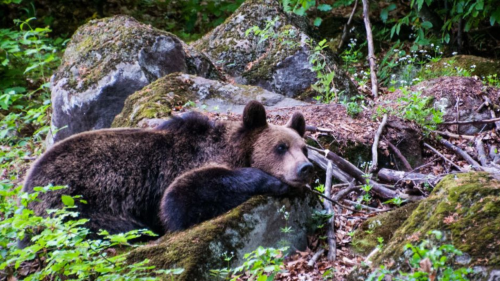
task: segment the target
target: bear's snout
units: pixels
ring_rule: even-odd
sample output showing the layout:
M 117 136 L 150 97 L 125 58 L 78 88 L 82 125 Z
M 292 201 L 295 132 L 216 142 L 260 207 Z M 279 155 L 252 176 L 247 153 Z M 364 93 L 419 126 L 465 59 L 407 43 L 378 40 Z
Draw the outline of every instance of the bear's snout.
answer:
M 297 174 L 299 178 L 305 182 L 306 181 L 312 176 L 313 169 L 313 165 L 309 162 L 305 162 L 305 163 L 300 164 L 297 169 Z

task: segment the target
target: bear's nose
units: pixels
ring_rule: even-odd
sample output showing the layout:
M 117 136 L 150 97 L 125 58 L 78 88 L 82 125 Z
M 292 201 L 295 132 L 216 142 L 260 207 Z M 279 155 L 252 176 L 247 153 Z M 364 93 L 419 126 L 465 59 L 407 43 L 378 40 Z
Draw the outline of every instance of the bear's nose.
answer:
M 313 170 L 313 166 L 311 163 L 307 162 L 302 164 L 298 167 L 298 176 L 302 179 L 308 179 L 311 175 Z

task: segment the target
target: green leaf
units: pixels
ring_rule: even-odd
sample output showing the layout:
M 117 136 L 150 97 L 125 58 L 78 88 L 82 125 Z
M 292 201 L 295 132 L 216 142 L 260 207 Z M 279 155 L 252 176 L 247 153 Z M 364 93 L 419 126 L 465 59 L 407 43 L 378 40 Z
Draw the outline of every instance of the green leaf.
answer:
M 326 12 L 332 10 L 332 6 L 331 6 L 327 4 L 321 4 L 317 6 L 317 9 L 321 11 Z
M 443 37 L 443 40 L 447 43 L 449 43 L 450 39 L 450 35 L 448 33 L 444 35 L 446 36 Z
M 491 14 L 490 19 L 490 23 L 492 26 L 496 23 L 494 22 L 500 23 L 500 7 L 499 7 Z
M 74 199 L 70 196 L 66 195 L 62 195 L 61 198 L 64 205 L 69 206 L 74 206 Z
M 389 12 L 395 9 L 396 9 L 396 5 L 393 3 L 387 7 L 381 10 L 381 12 L 380 16 L 383 22 L 385 23 L 387 21 Z
M 432 23 L 428 21 L 424 21 L 421 26 L 425 29 L 429 29 L 433 27 L 433 24 Z
M 322 19 L 318 17 L 314 20 L 314 26 L 318 26 L 317 27 L 321 25 L 322 21 Z

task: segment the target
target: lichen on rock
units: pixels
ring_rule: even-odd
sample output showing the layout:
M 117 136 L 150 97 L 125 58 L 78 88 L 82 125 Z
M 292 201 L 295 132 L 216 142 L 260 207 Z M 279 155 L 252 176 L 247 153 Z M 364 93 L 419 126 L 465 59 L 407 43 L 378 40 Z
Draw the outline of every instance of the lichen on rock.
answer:
M 61 65 L 52 78 L 52 102 L 53 106 L 52 125 L 59 129 L 52 138 L 57 141 L 79 132 L 109 127 L 115 115 L 119 113 L 127 96 L 162 76 L 175 72 L 185 72 L 213 78 L 220 76 L 208 59 L 188 46 L 174 35 L 140 23 L 128 16 L 116 16 L 92 21 L 80 27 L 72 37 L 65 51 Z
M 193 43 L 193 47 L 206 54 L 238 83 L 260 86 L 268 90 L 291 97 L 296 97 L 308 89 L 316 80 L 316 74 L 311 71 L 311 65 L 308 58 L 312 51 L 307 42 L 312 38 L 308 34 L 307 20 L 289 15 L 282 11 L 279 1 L 273 0 L 254 0 L 244 2 L 237 11 L 222 24 L 199 40 Z M 335 72 L 334 84 L 338 91 L 342 91 L 345 96 L 353 96 L 357 93 L 355 86 L 339 67 L 333 54 L 325 50 L 321 53 L 326 59 L 326 66 Z M 255 26 L 265 30 L 268 21 L 275 23 L 268 30 L 268 38 L 264 40 L 252 33 L 247 34 L 247 30 Z M 313 45 L 317 44 L 312 40 Z

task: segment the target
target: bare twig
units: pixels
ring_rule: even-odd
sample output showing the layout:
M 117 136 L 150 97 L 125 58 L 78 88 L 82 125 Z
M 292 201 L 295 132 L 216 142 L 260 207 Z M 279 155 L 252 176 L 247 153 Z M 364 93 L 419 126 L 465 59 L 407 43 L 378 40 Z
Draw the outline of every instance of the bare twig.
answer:
M 372 93 L 373 97 L 377 98 L 378 94 L 378 86 L 375 57 L 374 52 L 374 48 L 372 32 L 371 25 L 369 17 L 369 0 L 362 0 L 363 6 L 363 15 L 366 32 L 367 36 L 368 50 L 368 57 L 370 65 L 370 69 L 372 89 Z
M 331 151 L 318 149 L 314 147 L 308 146 L 309 152 L 316 151 L 322 153 L 327 159 L 332 160 L 333 164 L 337 165 L 339 169 L 353 177 L 357 180 L 363 184 L 371 184 L 373 192 L 384 199 L 391 199 L 397 197 L 406 197 L 406 194 L 400 194 L 393 190 L 389 189 L 382 185 L 371 179 L 367 183 L 367 178 L 365 178 L 365 174 L 351 163 Z M 310 153 L 309 157 L 314 153 Z
M 384 138 L 388 144 L 391 149 L 401 161 L 405 167 L 406 171 L 411 171 L 412 169 L 411 165 L 403 155 L 399 149 L 388 140 L 385 138 Z
M 349 187 L 342 190 L 337 193 L 333 199 L 335 201 L 339 202 L 341 199 L 349 194 L 354 191 L 359 191 L 360 189 L 360 188 L 354 185 L 354 179 L 350 184 L 349 182 Z
M 399 171 L 383 168 L 378 173 L 378 177 L 379 179 L 387 182 L 391 182 L 410 181 L 417 185 L 423 183 L 427 183 L 431 185 L 431 186 L 435 186 L 437 182 L 442 178 L 429 174 L 424 174 L 408 172 Z
M 478 158 L 482 166 L 488 166 L 488 160 L 481 137 L 479 137 L 475 140 L 475 144 L 478 154 Z
M 333 130 L 328 129 L 324 128 L 317 127 L 309 125 L 306 126 L 306 131 L 315 132 L 329 133 L 333 133 Z
M 464 151 L 458 147 L 454 145 L 448 141 L 444 139 L 440 139 L 440 141 L 443 145 L 449 149 L 453 150 L 455 153 L 459 155 L 469 163 L 474 169 L 478 170 L 482 170 L 481 165 L 476 161 L 469 155 Z
M 471 140 L 475 139 L 474 138 L 474 136 L 466 135 L 456 134 L 448 132 L 440 131 L 431 131 L 438 134 L 449 137 L 454 138 L 460 139 L 461 138 Z
M 352 11 L 348 20 L 345 26 L 344 27 L 341 39 L 339 43 L 338 49 L 340 50 L 346 39 L 349 29 L 350 28 L 353 16 L 357 10 L 358 0 L 356 0 Z
M 486 106 L 488 106 L 490 111 L 490 114 L 491 118 L 495 119 L 496 117 L 496 116 L 495 112 L 493 108 L 493 104 L 487 95 L 483 95 L 483 98 L 485 101 Z M 495 122 L 496 129 L 497 131 L 500 130 L 500 122 Z
M 334 261 L 336 258 L 336 242 L 334 224 L 334 214 L 331 202 L 325 199 L 323 202 L 324 207 L 328 214 L 333 216 L 328 220 L 327 236 L 327 240 L 329 248 L 327 257 L 329 261 Z M 331 198 L 332 177 L 333 175 L 333 165 L 332 161 L 328 161 L 326 176 L 324 192 L 325 197 Z
M 435 153 L 437 155 L 460 171 L 463 172 L 463 169 L 447 158 L 437 150 L 428 144 L 426 143 L 424 143 L 424 147 L 425 146 Z
M 327 169 L 328 160 L 322 155 L 318 152 L 314 150 L 309 149 L 308 152 L 308 157 L 311 161 L 319 166 L 324 170 L 326 171 Z M 346 183 L 348 183 L 354 180 L 354 178 L 340 169 L 337 165 L 333 164 L 333 176 L 340 181 Z
M 388 115 L 386 112 L 383 117 L 382 122 L 381 122 L 377 131 L 374 137 L 374 141 L 372 147 L 372 164 L 370 168 L 369 173 L 370 173 L 377 169 L 378 163 L 378 146 L 380 138 L 380 137 L 387 122 Z
M 380 212 L 386 212 L 392 210 L 390 209 L 384 209 L 386 210 L 374 208 L 363 204 L 346 199 L 343 200 L 343 201 L 353 206 L 358 206 L 365 209 L 375 212 L 379 213 Z
M 442 125 L 449 125 L 462 124 L 460 125 L 469 124 L 479 124 L 494 123 L 500 121 L 500 118 L 494 118 L 492 119 L 479 120 L 467 121 L 457 121 L 443 122 L 439 124 Z
M 323 249 L 321 249 L 315 253 L 312 258 L 308 261 L 307 266 L 308 264 L 308 268 L 309 267 L 315 266 L 314 265 L 318 259 L 324 252 L 325 250 Z

